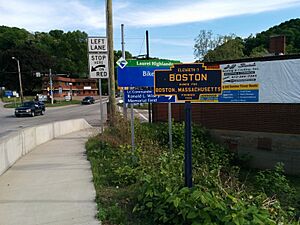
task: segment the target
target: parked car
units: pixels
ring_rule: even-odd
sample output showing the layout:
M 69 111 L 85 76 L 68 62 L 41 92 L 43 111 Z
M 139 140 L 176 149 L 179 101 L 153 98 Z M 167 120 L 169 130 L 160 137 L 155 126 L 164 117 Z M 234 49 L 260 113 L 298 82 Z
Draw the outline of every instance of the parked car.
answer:
M 27 101 L 29 102 L 24 102 L 21 106 L 16 108 L 15 111 L 15 115 L 16 117 L 25 116 L 31 116 L 33 117 L 37 115 L 44 115 L 46 108 L 45 110 L 45 105 L 43 102 L 39 101 Z
M 81 102 L 83 104 L 94 104 L 95 102 L 94 98 L 90 96 L 86 96 L 88 97 L 84 97 Z

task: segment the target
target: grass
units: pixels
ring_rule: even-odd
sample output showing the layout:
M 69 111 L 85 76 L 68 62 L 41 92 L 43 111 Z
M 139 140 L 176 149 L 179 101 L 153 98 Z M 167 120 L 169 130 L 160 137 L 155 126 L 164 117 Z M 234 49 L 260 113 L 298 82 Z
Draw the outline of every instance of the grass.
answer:
M 146 109 L 144 110 L 148 109 L 148 104 L 145 103 L 145 104 L 134 105 L 134 108 L 137 109 Z M 123 103 L 118 103 L 117 105 L 121 107 L 123 107 Z M 128 107 L 129 110 L 131 106 L 128 104 L 127 108 Z
M 124 124 L 124 133 L 118 133 L 118 130 L 114 130 L 110 132 L 105 132 L 103 135 L 90 138 L 86 145 L 87 153 L 89 161 L 90 161 L 93 175 L 93 180 L 96 192 L 96 200 L 98 207 L 98 212 L 97 217 L 103 225 L 149 225 L 153 224 L 145 218 L 140 218 L 135 214 L 133 214 L 133 209 L 136 202 L 132 199 L 136 199 L 136 192 L 135 194 L 136 187 L 133 185 L 114 184 L 115 179 L 113 171 L 115 163 L 114 150 L 107 146 L 100 144 L 100 139 L 108 141 L 113 143 L 113 146 L 118 146 L 122 143 L 126 143 L 126 141 L 128 134 Z M 114 138 L 118 135 L 118 139 Z
M 47 108 L 48 107 L 56 107 L 70 105 L 79 104 L 82 102 L 79 100 L 75 100 L 67 101 L 63 100 L 61 101 L 57 100 L 54 104 L 48 103 L 45 104 Z
M 20 98 L 13 97 L 7 98 L 9 97 L 2 97 L 1 100 L 2 98 L 2 102 L 7 103 L 11 103 L 15 104 L 13 103 L 20 104 L 21 102 L 21 98 L 19 97 Z M 24 96 L 24 101 L 29 101 L 34 99 L 36 97 L 34 96 Z

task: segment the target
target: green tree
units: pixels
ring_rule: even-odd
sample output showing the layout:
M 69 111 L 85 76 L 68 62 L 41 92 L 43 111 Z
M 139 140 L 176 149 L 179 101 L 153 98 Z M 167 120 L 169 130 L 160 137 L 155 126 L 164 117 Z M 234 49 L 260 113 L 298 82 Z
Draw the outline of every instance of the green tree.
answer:
M 198 35 L 195 39 L 194 51 L 194 55 L 197 60 L 203 60 L 208 53 L 209 52 L 211 52 L 216 48 L 229 40 L 230 40 L 236 37 L 236 35 L 235 34 L 225 35 L 224 36 L 218 35 L 213 35 L 212 31 L 200 30 L 199 34 Z
M 252 35 L 245 39 L 245 49 L 244 54 L 250 56 L 253 49 L 258 47 L 261 48 L 268 49 L 269 47 L 269 41 L 271 36 L 278 35 L 285 35 L 286 37 L 286 54 L 291 54 L 300 53 L 300 19 L 291 19 L 291 20 L 284 22 L 277 26 L 275 26 L 271 28 L 266 31 L 259 33 L 255 36 Z
M 213 50 L 208 51 L 208 52 L 204 57 L 204 61 L 208 62 L 213 61 L 219 61 L 226 60 L 239 59 L 244 57 L 244 55 L 243 51 L 244 47 L 243 40 L 240 38 L 233 38 L 235 39 L 230 39 L 221 45 L 217 47 Z

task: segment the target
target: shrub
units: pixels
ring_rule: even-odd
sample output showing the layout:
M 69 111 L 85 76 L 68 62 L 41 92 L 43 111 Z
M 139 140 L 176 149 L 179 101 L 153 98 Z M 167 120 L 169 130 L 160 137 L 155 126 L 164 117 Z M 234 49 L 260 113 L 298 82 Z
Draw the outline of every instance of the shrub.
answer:
M 87 145 L 88 155 L 93 165 L 94 180 L 96 184 L 111 187 L 121 186 L 123 191 L 128 188 L 133 190 L 126 198 L 130 198 L 123 206 L 113 201 L 102 213 L 114 223 L 121 224 L 126 217 L 120 210 L 131 208 L 139 218 L 146 218 L 152 224 L 234 224 L 254 224 L 297 224 L 292 219 L 293 213 L 288 214 L 292 211 L 284 211 L 276 197 L 272 197 L 265 189 L 273 182 L 278 182 L 272 190 L 278 197 L 280 186 L 286 181 L 281 166 L 277 167 L 276 172 L 262 172 L 257 175 L 257 181 L 262 186 L 255 192 L 250 192 L 239 180 L 239 167 L 232 165 L 233 155 L 223 147 L 212 142 L 206 130 L 197 126 L 193 126 L 193 178 L 194 187 L 190 189 L 184 187 L 184 176 L 183 172 L 184 164 L 184 128 L 183 124 L 173 124 L 174 150 L 172 156 L 168 150 L 167 124 L 142 124 L 136 123 L 136 147 L 134 153 L 129 145 L 130 135 L 128 123 L 121 121 L 119 125 L 109 129 L 105 133 L 98 137 L 98 142 L 91 141 Z M 285 185 L 284 189 L 287 193 L 291 190 Z M 120 219 L 113 220 L 114 216 Z M 101 187 L 96 189 L 101 192 Z

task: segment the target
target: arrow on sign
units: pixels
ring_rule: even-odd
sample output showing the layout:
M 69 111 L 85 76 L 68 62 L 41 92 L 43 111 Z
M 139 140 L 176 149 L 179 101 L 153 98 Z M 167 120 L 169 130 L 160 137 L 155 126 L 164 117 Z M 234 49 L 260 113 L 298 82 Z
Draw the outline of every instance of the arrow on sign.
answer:
M 105 65 L 98 65 L 94 67 L 92 65 L 91 71 L 97 71 L 97 68 L 105 68 Z

